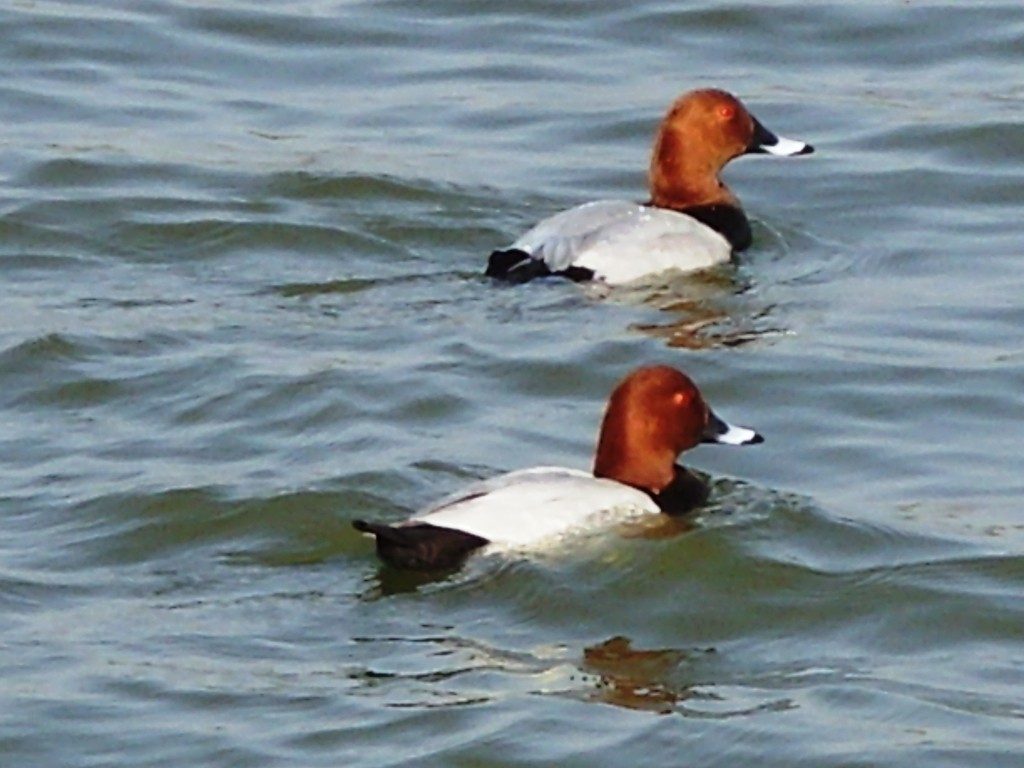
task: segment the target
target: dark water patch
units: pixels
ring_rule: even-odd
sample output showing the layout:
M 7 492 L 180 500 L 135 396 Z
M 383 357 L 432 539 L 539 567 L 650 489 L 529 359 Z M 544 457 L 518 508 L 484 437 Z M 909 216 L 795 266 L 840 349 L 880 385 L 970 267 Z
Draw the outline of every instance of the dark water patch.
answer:
M 19 570 L 7 569 L 0 577 L 0 603 L 4 610 L 4 619 L 0 621 L 3 628 L 8 630 L 17 625 L 17 616 L 21 614 L 41 610 L 49 611 L 62 606 L 68 606 L 91 591 L 89 587 L 64 580 L 51 575 L 44 575 L 34 568 L 30 570 Z
M 352 174 L 343 176 L 323 175 L 306 172 L 277 173 L 267 180 L 264 186 L 267 194 L 290 199 L 338 202 L 356 200 L 365 206 L 388 207 L 396 203 L 417 203 L 434 207 L 446 207 L 457 208 L 472 202 L 471 196 L 449 185 L 422 179 L 408 179 L 387 175 Z
M 272 258 L 275 251 L 285 258 L 300 256 L 324 257 L 347 252 L 373 250 L 390 254 L 392 258 L 402 252 L 385 240 L 334 227 L 292 221 L 284 222 L 227 219 L 198 219 L 190 217 L 187 221 L 163 222 L 149 222 L 143 221 L 119 223 L 107 237 L 136 256 L 163 262 L 169 259 L 222 259 L 255 251 L 266 252 L 267 257 Z
M 59 405 L 60 407 L 75 408 L 87 407 L 118 399 L 124 394 L 124 390 L 117 381 L 100 379 L 81 379 L 52 388 L 45 392 L 37 392 L 33 394 L 29 402 L 37 406 Z M 27 404 L 23 400 L 21 404 Z
M 368 279 L 340 279 L 322 283 L 286 284 L 274 287 L 272 291 L 286 298 L 296 298 L 313 297 L 325 294 L 350 294 L 372 289 L 378 285 L 380 281 Z
M 177 24 L 187 36 L 197 33 L 204 35 L 209 34 L 219 39 L 221 45 L 242 47 L 281 47 L 281 54 L 290 49 L 294 52 L 295 46 L 307 51 L 318 46 L 331 47 L 337 43 L 337 33 L 345 28 L 327 13 L 311 15 L 294 12 L 285 12 L 277 9 L 212 7 L 208 8 L 177 8 L 173 14 Z
M 715 39 L 725 30 L 729 30 L 729 34 L 742 35 L 757 27 L 766 20 L 767 15 L 754 13 L 750 7 L 724 8 L 709 5 L 687 8 L 667 7 L 656 5 L 636 8 L 609 15 L 606 21 L 608 33 L 622 40 L 637 43 L 641 40 L 649 40 L 651 35 L 665 39 L 682 29 L 686 30 L 688 39 L 701 38 L 706 39 Z M 774 8 L 771 16 L 779 16 L 779 23 L 784 23 L 785 9 Z
M 1008 176 L 1020 180 L 1020 172 L 1015 169 L 1013 160 L 1024 155 L 1024 131 L 1017 123 L 1007 120 L 973 122 L 967 125 L 953 120 L 944 123 L 915 126 L 912 133 L 905 138 L 897 134 L 891 136 L 898 149 L 912 150 L 914 144 L 928 151 L 937 153 L 937 164 L 976 174 L 983 169 L 985 176 Z M 901 142 L 911 146 L 898 146 Z
M 87 356 L 84 346 L 77 343 L 73 337 L 60 334 L 50 334 L 43 337 L 21 342 L 2 351 L 2 368 L 7 371 L 27 366 L 33 367 L 46 360 L 52 360 L 58 363 L 68 360 L 80 360 Z
M 164 185 L 191 186 L 190 182 L 197 180 L 196 169 L 178 164 L 161 163 L 141 164 L 128 157 L 117 157 L 115 152 L 107 155 L 58 157 L 36 163 L 17 179 L 18 186 L 26 190 L 50 189 L 60 192 L 62 199 L 73 198 L 76 190 L 116 189 L 121 192 L 131 189 L 144 191 L 156 184 Z M 203 173 L 206 183 L 210 182 L 210 174 Z
M 128 311 L 153 308 L 177 308 L 186 307 L 195 303 L 194 299 L 189 298 L 145 299 L 109 299 L 87 298 L 79 301 L 79 306 L 86 308 L 96 308 Z
M 19 370 L 10 371 L 7 376 L 15 404 L 53 412 L 62 410 L 79 415 L 91 407 L 100 416 L 108 407 L 110 417 L 135 415 L 147 416 L 165 412 L 167 402 L 156 403 L 149 399 L 154 396 L 184 400 L 190 397 L 182 385 L 212 374 L 222 374 L 229 359 L 217 358 L 178 364 L 163 346 L 168 342 L 172 347 L 180 345 L 181 340 L 126 340 L 123 345 L 88 338 L 74 357 L 39 358 L 36 349 Z M 46 380 L 41 384 L 38 378 L 42 369 L 46 374 Z M 97 376 L 95 372 L 102 369 L 113 375 Z M 116 351 L 117 346 L 128 348 Z
M 41 220 L 37 221 L 22 221 L 19 216 L 8 216 L 0 224 L 0 231 L 6 235 L 0 247 L 0 266 L 7 275 L 17 274 L 14 270 L 28 272 L 35 269 L 61 270 L 82 269 L 95 266 L 99 255 L 95 239 L 85 232 L 70 232 L 58 221 Z
M 66 521 L 61 523 L 63 543 L 44 557 L 37 554 L 37 559 L 61 564 L 59 568 L 145 565 L 151 569 L 183 559 L 193 562 L 200 572 L 212 573 L 218 562 L 237 567 L 299 567 L 349 559 L 367 552 L 362 537 L 350 527 L 348 516 L 389 514 L 389 504 L 369 494 L 301 491 L 264 498 L 235 498 L 220 488 L 182 488 L 156 492 L 102 497 L 79 503 L 68 509 Z
M 244 502 L 244 514 L 252 524 L 243 546 L 220 554 L 230 564 L 285 567 L 344 561 L 365 556 L 370 548 L 367 541 L 351 527 L 351 519 L 361 516 L 386 517 L 395 515 L 394 503 L 365 492 L 298 492 L 267 499 Z
M 209 544 L 234 535 L 244 535 L 243 513 L 237 507 L 223 501 L 215 489 L 186 488 L 147 494 L 120 494 L 114 497 L 101 497 L 77 504 L 69 512 L 69 520 L 80 521 L 66 535 L 66 539 L 60 550 L 60 561 L 65 568 L 72 563 L 102 565 L 154 562 L 177 551 L 188 550 L 195 556 L 202 548 L 209 552 Z

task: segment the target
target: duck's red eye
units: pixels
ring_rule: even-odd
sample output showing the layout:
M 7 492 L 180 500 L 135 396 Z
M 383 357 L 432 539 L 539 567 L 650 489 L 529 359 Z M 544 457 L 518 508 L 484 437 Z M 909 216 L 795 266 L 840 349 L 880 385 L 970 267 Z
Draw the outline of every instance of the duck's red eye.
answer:
M 735 114 L 735 110 L 733 106 L 729 105 L 721 105 L 718 110 L 720 116 L 725 119 L 732 119 Z

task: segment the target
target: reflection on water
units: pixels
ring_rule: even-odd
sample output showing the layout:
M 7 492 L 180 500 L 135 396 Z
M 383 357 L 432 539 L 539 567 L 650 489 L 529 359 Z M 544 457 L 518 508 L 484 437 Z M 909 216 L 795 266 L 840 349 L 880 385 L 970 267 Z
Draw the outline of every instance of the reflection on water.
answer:
M 432 709 L 482 704 L 513 696 L 549 696 L 661 715 L 675 714 L 706 719 L 722 719 L 790 709 L 796 705 L 790 699 L 742 681 L 714 681 L 713 664 L 718 655 L 714 648 L 635 648 L 630 637 L 617 636 L 575 652 L 566 645 L 548 646 L 527 651 L 504 649 L 484 641 L 447 634 L 452 627 L 421 627 L 423 635 L 408 637 L 393 636 L 357 637 L 353 640 L 368 651 L 369 661 L 348 672 L 358 694 L 381 699 L 384 707 L 408 709 Z
M 696 652 L 687 652 L 676 649 L 637 650 L 633 648 L 631 640 L 625 637 L 617 636 L 597 645 L 584 649 L 582 670 L 599 678 L 597 683 L 586 699 L 631 709 L 667 714 L 673 712 L 677 703 L 693 695 L 692 689 L 685 685 L 674 684 L 673 679 L 679 666 L 693 653 L 714 653 L 713 649 Z
M 374 636 L 354 637 L 353 641 L 368 648 L 373 660 L 350 674 L 360 694 L 383 698 L 386 706 L 402 708 L 432 708 L 484 703 L 506 695 L 509 689 L 515 690 L 513 680 L 518 677 L 527 681 L 523 692 L 530 692 L 531 680 L 541 679 L 562 663 L 542 655 L 501 649 L 478 640 L 445 634 L 447 627 L 422 627 L 423 635 L 414 637 Z M 491 678 L 495 672 L 508 677 L 508 687 L 492 685 Z
M 663 309 L 670 317 L 663 322 L 632 324 L 631 328 L 655 338 L 663 339 L 667 347 L 695 350 L 742 346 L 766 337 L 784 334 L 784 329 L 771 326 L 761 327 L 770 312 L 765 310 L 754 315 L 736 317 L 711 305 L 687 301 L 680 301 Z
M 460 571 L 460 567 L 434 570 L 409 570 L 398 568 L 385 564 L 381 564 L 372 577 L 367 580 L 367 585 L 361 595 L 362 600 L 369 600 L 415 592 L 428 585 L 440 584 L 451 578 Z
M 636 649 L 629 637 L 617 636 L 584 649 L 580 671 L 597 678 L 593 685 L 567 692 L 571 697 L 586 701 L 659 714 L 679 714 L 690 718 L 725 719 L 786 710 L 796 706 L 789 698 L 780 698 L 772 692 L 748 684 L 714 680 L 714 675 L 704 668 L 718 656 L 715 648 L 693 649 L 664 648 L 656 649 Z
M 359 637 L 355 641 L 374 647 L 385 661 L 359 669 L 351 675 L 365 695 L 384 695 L 391 707 L 426 708 L 482 703 L 517 689 L 524 695 L 551 695 L 663 714 L 674 711 L 676 703 L 694 695 L 689 687 L 676 681 L 680 668 L 688 659 L 714 653 L 712 649 L 691 651 L 673 649 L 637 650 L 626 637 L 615 637 L 584 650 L 580 661 L 570 661 L 565 647 L 528 652 L 504 650 L 474 639 L 436 634 L 417 637 Z M 509 680 L 489 694 L 488 672 L 521 678 L 521 687 Z
M 741 346 L 766 336 L 786 333 L 772 318 L 775 306 L 761 304 L 751 285 L 734 266 L 691 274 L 668 274 L 663 277 L 664 282 L 612 288 L 605 286 L 588 287 L 588 295 L 618 303 L 654 308 L 659 314 L 656 320 L 633 323 L 630 328 L 662 341 L 669 347 L 696 350 Z

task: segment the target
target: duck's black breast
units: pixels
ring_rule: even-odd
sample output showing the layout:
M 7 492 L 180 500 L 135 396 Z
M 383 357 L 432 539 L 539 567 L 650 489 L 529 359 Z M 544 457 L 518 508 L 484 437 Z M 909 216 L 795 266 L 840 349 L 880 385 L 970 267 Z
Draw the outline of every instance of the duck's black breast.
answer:
M 707 481 L 698 474 L 677 464 L 675 470 L 675 475 L 671 483 L 658 494 L 652 494 L 652 498 L 663 512 L 670 515 L 683 515 L 703 505 L 708 499 L 710 491 Z
M 749 247 L 752 242 L 752 233 L 749 221 L 742 209 L 736 206 L 727 204 L 712 204 L 707 205 L 688 207 L 679 211 L 696 219 L 722 235 L 728 240 L 734 251 L 741 251 Z

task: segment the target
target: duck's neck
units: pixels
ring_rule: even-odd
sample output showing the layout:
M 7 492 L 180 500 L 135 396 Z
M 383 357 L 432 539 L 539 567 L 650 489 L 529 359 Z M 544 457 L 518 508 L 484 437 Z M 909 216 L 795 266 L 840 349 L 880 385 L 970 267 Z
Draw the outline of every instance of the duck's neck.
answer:
M 678 515 L 685 514 L 704 504 L 708 499 L 710 491 L 706 478 L 695 472 L 679 465 L 674 466 L 675 473 L 671 482 L 659 493 L 650 495 L 662 512 L 671 515 Z
M 611 479 L 634 487 L 654 497 L 673 482 L 675 474 L 674 461 L 677 455 L 667 446 L 659 448 L 645 444 L 643 451 L 630 444 L 629 433 L 623 429 L 603 429 L 593 470 L 595 477 Z M 616 439 L 607 438 L 611 434 L 621 435 Z M 642 456 L 644 460 L 637 459 Z
M 751 239 L 750 225 L 737 198 L 718 176 L 719 167 L 715 164 L 695 159 L 693 155 L 687 153 L 676 135 L 671 133 L 662 133 L 656 143 L 649 172 L 650 200 L 649 205 L 672 210 L 692 216 L 724 236 L 735 250 L 741 250 L 749 246 Z
M 728 205 L 736 208 L 740 207 L 739 201 L 729 188 L 709 169 L 689 170 L 679 164 L 674 164 L 667 168 L 663 166 L 651 170 L 650 180 L 651 203 L 657 206 L 674 210 L 684 210 L 695 207 L 714 205 Z
M 663 130 L 656 139 L 649 170 L 649 184 L 653 203 L 661 207 L 676 209 L 702 205 L 727 203 L 739 207 L 739 202 L 728 187 L 720 180 L 718 175 L 723 163 L 721 158 L 711 158 L 689 150 L 677 131 Z

